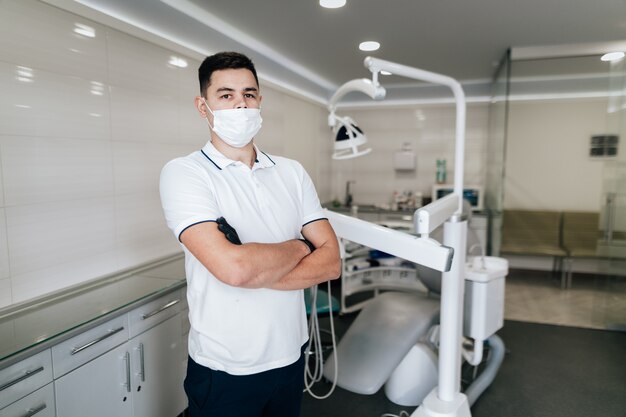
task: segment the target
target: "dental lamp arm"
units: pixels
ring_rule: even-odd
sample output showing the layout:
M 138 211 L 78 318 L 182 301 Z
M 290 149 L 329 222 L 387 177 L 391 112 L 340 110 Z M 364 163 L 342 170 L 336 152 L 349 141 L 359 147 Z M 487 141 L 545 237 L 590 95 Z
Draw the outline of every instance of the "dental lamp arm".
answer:
M 329 126 L 335 126 L 335 112 L 337 104 L 341 98 L 350 92 L 359 91 L 376 100 L 383 99 L 386 93 L 385 89 L 376 82 L 376 83 L 368 79 L 363 78 L 361 79 L 354 79 L 347 82 L 338 88 L 329 101 L 328 108 L 330 113 L 329 118 Z

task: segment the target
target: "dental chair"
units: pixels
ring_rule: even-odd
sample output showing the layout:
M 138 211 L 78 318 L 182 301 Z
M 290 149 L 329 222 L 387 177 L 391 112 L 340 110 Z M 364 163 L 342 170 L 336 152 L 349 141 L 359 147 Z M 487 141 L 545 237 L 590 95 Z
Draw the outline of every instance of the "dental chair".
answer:
M 339 387 L 359 394 L 368 395 L 374 394 L 385 385 L 385 395 L 394 403 L 405 406 L 413 406 L 421 404 L 425 396 L 436 387 L 438 382 L 437 357 L 439 316 L 441 284 L 441 273 L 417 264 L 418 277 L 428 289 L 428 293 L 385 292 L 369 301 L 364 307 L 337 346 L 337 365 L 331 356 L 324 367 L 324 377 L 334 382 L 335 366 L 338 366 L 336 383 Z M 483 256 L 469 259 L 466 271 L 465 313 L 464 334 L 475 340 L 474 352 L 465 352 L 466 360 L 475 366 L 481 362 L 483 341 L 487 340 L 491 349 L 487 366 L 466 392 L 471 405 L 492 381 L 502 361 L 504 349 L 502 342 L 494 334 L 503 324 L 504 277 L 509 270 L 505 260 Z M 477 237 L 469 234 L 467 246 L 471 252 L 478 242 Z M 436 229 L 432 235 L 436 241 L 443 232 Z

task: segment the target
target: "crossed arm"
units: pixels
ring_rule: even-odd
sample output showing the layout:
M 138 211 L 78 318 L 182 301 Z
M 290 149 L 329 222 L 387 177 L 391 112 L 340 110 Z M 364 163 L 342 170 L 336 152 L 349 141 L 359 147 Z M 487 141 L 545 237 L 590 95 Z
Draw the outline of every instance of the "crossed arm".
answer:
M 281 290 L 293 290 L 305 288 L 340 276 L 341 265 L 337 240 L 334 231 L 327 220 L 320 220 L 305 225 L 302 230 L 302 235 L 315 246 L 316 250 L 311 252 L 307 244 L 297 239 L 273 244 L 248 243 L 241 245 L 232 244 L 218 228 L 218 224 L 214 222 L 199 223 L 185 230 L 180 236 L 180 240 L 195 257 L 219 280 L 229 285 L 245 288 L 269 288 Z

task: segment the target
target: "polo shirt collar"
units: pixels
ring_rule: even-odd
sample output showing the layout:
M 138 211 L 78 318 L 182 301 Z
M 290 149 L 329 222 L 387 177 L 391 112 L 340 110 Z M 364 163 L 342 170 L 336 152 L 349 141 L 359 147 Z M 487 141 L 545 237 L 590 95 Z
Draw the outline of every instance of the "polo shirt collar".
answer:
M 201 151 L 208 160 L 215 166 L 221 170 L 230 165 L 238 162 L 231 159 L 222 154 L 220 151 L 215 148 L 211 141 L 208 141 Z M 256 154 L 255 167 L 266 168 L 276 165 L 274 161 L 266 154 L 257 147 L 256 144 L 253 144 Z

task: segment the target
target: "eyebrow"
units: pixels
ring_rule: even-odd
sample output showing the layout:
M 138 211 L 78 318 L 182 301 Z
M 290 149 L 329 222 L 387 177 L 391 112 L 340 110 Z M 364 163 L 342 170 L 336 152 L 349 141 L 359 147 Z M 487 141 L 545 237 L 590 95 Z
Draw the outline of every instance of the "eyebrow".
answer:
M 227 87 L 221 87 L 216 90 L 218 92 L 225 92 L 223 91 L 230 92 L 234 92 L 235 90 L 235 89 Z M 253 91 L 255 92 L 259 90 L 255 87 L 247 87 L 242 90 L 245 92 Z

